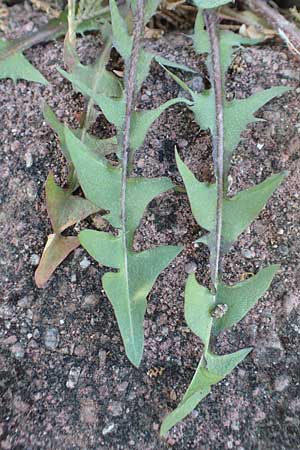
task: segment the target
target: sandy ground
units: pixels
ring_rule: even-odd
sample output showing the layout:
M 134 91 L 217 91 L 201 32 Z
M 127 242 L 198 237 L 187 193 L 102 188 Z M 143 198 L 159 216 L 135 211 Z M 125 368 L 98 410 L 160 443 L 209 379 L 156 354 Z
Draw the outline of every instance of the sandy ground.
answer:
M 175 428 L 166 439 L 159 439 L 158 430 L 163 416 L 177 405 L 193 374 L 201 353 L 200 341 L 186 328 L 183 316 L 183 289 L 189 263 L 196 264 L 198 279 L 205 283 L 208 278 L 208 253 L 204 247 L 194 248 L 193 243 L 200 229 L 192 218 L 186 195 L 182 193 L 168 193 L 151 202 L 136 237 L 136 248 L 148 248 L 161 243 L 183 243 L 186 249 L 159 278 L 149 297 L 145 326 L 145 352 L 140 370 L 133 368 L 126 358 L 112 309 L 101 287 L 101 276 L 105 270 L 90 259 L 83 249 L 76 250 L 57 271 L 45 289 L 39 291 L 34 284 L 34 270 L 50 230 L 46 211 L 43 186 L 50 168 L 62 182 L 66 172 L 56 136 L 43 120 L 41 106 L 45 100 L 53 107 L 60 119 L 71 125 L 76 125 L 76 117 L 83 107 L 83 100 L 55 69 L 62 64 L 62 41 L 37 46 L 25 54 L 51 83 L 48 87 L 22 81 L 15 85 L 9 80 L 0 82 L 1 201 L 0 206 L 1 240 L 0 256 L 1 272 L 0 323 L 0 389 L 1 395 L 0 428 L 1 449 L 11 450 L 99 450 L 118 449 L 161 450 L 171 448 L 178 450 L 296 450 L 299 446 L 299 340 L 300 326 L 299 303 L 299 274 L 300 108 L 300 64 L 282 44 L 269 43 L 239 52 L 228 78 L 228 96 L 242 98 L 261 89 L 277 85 L 289 85 L 293 90 L 266 105 L 258 114 L 265 122 L 249 126 L 235 156 L 231 174 L 231 192 L 248 187 L 283 169 L 288 169 L 289 175 L 260 216 L 240 238 L 224 262 L 226 281 L 237 282 L 246 272 L 255 272 L 272 262 L 281 262 L 281 268 L 268 293 L 243 321 L 219 338 L 219 352 L 231 351 L 250 345 L 255 348 L 245 361 L 182 423 Z M 136 157 L 134 170 L 145 176 L 169 175 L 174 181 L 180 182 L 174 159 L 174 145 L 201 180 L 212 180 L 211 145 L 209 135 L 198 128 L 191 113 L 180 105 L 163 114 L 152 128 Z M 199 74 L 185 78 L 193 86 L 200 86 L 204 62 L 193 53 L 190 38 L 175 33 L 148 44 L 165 55 L 193 66 Z M 154 64 L 141 94 L 141 103 L 147 107 L 154 106 L 178 94 L 178 86 Z M 17 6 L 13 8 L 11 36 L 21 35 L 46 20 L 43 16 Z M 92 62 L 99 39 L 91 36 L 79 40 L 79 51 L 85 63 Z M 93 130 L 100 136 L 109 136 L 111 131 L 100 115 Z M 155 367 L 164 368 L 161 375 L 150 378 L 148 370 Z

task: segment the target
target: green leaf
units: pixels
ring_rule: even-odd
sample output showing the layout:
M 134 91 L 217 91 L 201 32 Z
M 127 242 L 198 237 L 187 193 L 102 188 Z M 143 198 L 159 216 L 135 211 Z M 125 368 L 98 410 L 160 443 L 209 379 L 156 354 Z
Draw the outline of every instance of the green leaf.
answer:
M 204 21 L 203 14 L 201 10 L 199 10 L 197 14 L 195 23 L 193 40 L 194 44 L 195 51 L 199 54 L 205 53 L 209 53 L 210 51 L 210 45 L 208 33 L 205 30 L 205 26 Z
M 206 366 L 208 371 L 214 373 L 222 379 L 227 375 L 231 373 L 234 368 L 251 352 L 252 348 L 247 348 L 240 350 L 230 354 L 222 355 L 217 355 L 210 352 L 206 352 L 205 356 L 206 362 Z
M 170 179 L 165 177 L 153 178 L 132 177 L 127 179 L 126 218 L 127 239 L 131 246 L 135 230 L 139 224 L 145 209 L 148 204 L 152 199 L 160 194 L 169 190 L 174 187 Z
M 134 365 L 139 366 L 143 349 L 143 320 L 146 307 L 146 297 L 150 291 L 158 275 L 181 250 L 181 247 L 160 247 L 138 253 L 132 251 L 133 236 L 147 205 L 155 196 L 174 187 L 168 178 L 145 179 L 137 177 L 127 179 L 126 212 L 126 238 L 122 233 L 117 237 L 91 231 L 80 232 L 80 242 L 93 257 L 99 262 L 114 268 L 118 268 L 119 272 L 105 274 L 103 278 L 103 286 L 113 306 L 123 340 L 127 356 Z M 85 194 L 88 199 L 103 209 L 109 210 L 109 214 L 105 216 L 114 227 L 120 227 L 121 205 L 120 201 L 122 172 L 120 167 L 114 167 L 108 162 L 97 156 L 94 152 L 83 145 L 70 131 L 66 130 L 66 141 L 71 158 L 77 172 L 79 181 Z
M 121 239 L 120 237 L 116 237 L 109 233 L 92 230 L 82 230 L 79 236 L 81 244 L 95 260 L 105 266 L 118 269 L 120 268 L 123 256 L 123 249 Z
M 124 247 L 121 237 L 115 237 L 107 233 L 99 232 L 91 230 L 85 230 L 80 233 L 79 237 L 81 245 L 87 250 L 89 254 L 101 264 L 111 267 L 120 269 L 117 273 L 113 272 L 107 273 L 103 276 L 102 280 L 104 289 L 113 306 L 128 358 L 136 366 L 140 365 L 143 349 L 143 323 L 146 306 L 146 298 L 158 276 L 178 254 L 181 250 L 181 247 L 169 246 L 162 246 L 158 247 L 138 253 L 133 252 Z
M 215 8 L 231 2 L 231 0 L 193 0 L 193 1 L 198 8 L 207 9 L 211 8 Z
M 126 60 L 130 59 L 132 44 L 132 37 L 129 35 L 126 23 L 121 15 L 118 7 L 115 0 L 110 0 L 110 6 L 111 16 L 113 35 L 113 42 L 115 47 L 122 57 Z
M 46 182 L 46 197 L 48 214 L 51 222 L 54 233 L 60 233 L 67 228 L 86 218 L 90 215 L 99 211 L 99 208 L 87 200 L 79 196 L 73 196 L 68 192 L 56 185 L 53 174 L 50 173 Z
M 83 65 L 78 62 L 73 68 L 71 73 L 68 73 L 60 69 L 60 73 L 68 79 L 76 88 L 77 86 L 78 80 L 80 80 L 80 83 L 90 87 L 92 87 L 94 83 L 95 77 L 97 77 L 97 88 L 94 93 L 94 95 L 104 95 L 108 97 L 117 98 L 121 97 L 123 94 L 123 90 L 121 84 L 119 80 L 113 73 L 108 71 L 104 67 L 100 74 L 99 68 L 97 63 L 93 65 Z
M 176 158 L 177 166 L 184 183 L 190 203 L 193 215 L 200 226 L 208 231 L 212 231 L 215 228 L 217 197 L 216 185 L 207 183 L 199 182 L 191 171 L 183 162 L 176 149 Z
M 228 198 L 224 199 L 223 218 L 223 227 L 222 236 L 225 248 L 228 248 L 235 240 L 251 223 L 260 213 L 273 193 L 281 183 L 287 174 L 286 171 L 282 173 L 271 176 L 261 183 L 255 186 L 240 192 L 232 198 Z
M 153 54 L 149 52 L 145 52 L 142 48 L 139 53 L 137 65 L 137 69 L 135 91 L 137 92 L 141 89 L 142 84 L 147 77 L 149 73 L 150 70 L 150 66 L 153 58 Z
M 13 45 L 7 42 L 0 38 L 0 79 L 11 78 L 15 82 L 20 79 L 24 79 L 30 81 L 37 82 L 46 85 L 49 83 L 38 70 L 32 65 L 29 62 L 23 55 L 21 51 L 15 51 Z
M 82 139 L 82 129 L 80 128 L 71 130 L 64 124 L 59 121 L 56 116 L 52 109 L 45 103 L 43 109 L 44 119 L 57 134 L 59 138 L 62 152 L 68 161 L 70 162 L 71 160 L 65 139 L 65 130 L 67 129 L 75 135 L 78 139 Z M 104 156 L 112 153 L 116 153 L 117 149 L 117 141 L 116 137 L 105 139 L 100 139 L 88 133 L 86 133 L 84 137 L 84 144 L 100 156 Z
M 211 391 L 210 386 L 206 386 L 202 388 L 199 387 L 198 391 L 193 394 L 194 395 L 189 396 L 178 405 L 177 408 L 164 418 L 160 430 L 160 435 L 165 436 L 169 430 L 179 422 L 189 415 L 196 407 Z M 199 377 L 199 374 L 196 375 Z
M 172 61 L 160 55 L 153 53 L 152 55 L 155 61 L 159 64 L 163 66 L 165 66 L 181 70 L 188 72 L 195 73 L 197 72 L 193 69 L 183 64 L 179 63 L 175 62 L 177 61 Z
M 71 131 L 65 128 L 65 137 L 70 157 L 75 167 L 80 185 L 87 199 L 99 208 L 110 211 L 109 215 L 106 217 L 114 227 L 120 227 L 120 222 L 119 199 L 117 195 L 121 192 L 121 169 L 113 166 L 81 142 Z
M 203 356 L 183 399 L 177 408 L 163 421 L 161 433 L 165 434 L 171 427 L 188 415 L 205 396 L 209 394 L 211 385 L 218 383 L 242 361 L 251 349 L 244 349 L 234 353 L 220 356 L 212 353 L 212 332 L 216 335 L 222 330 L 241 320 L 258 299 L 268 288 L 277 269 L 277 265 L 266 268 L 250 279 L 234 286 L 226 286 L 222 281 L 222 266 L 216 255 L 220 253 L 220 259 L 228 251 L 232 243 L 239 235 L 254 220 L 283 179 L 285 174 L 274 175 L 258 185 L 239 193 L 232 198 L 228 198 L 226 189 L 227 177 L 232 153 L 239 142 L 241 133 L 248 123 L 256 120 L 252 114 L 274 96 L 284 92 L 286 88 L 274 88 L 255 95 L 245 100 L 226 102 L 225 91 L 225 75 L 235 46 L 250 43 L 232 33 L 221 32 L 220 51 L 220 62 L 215 54 L 214 70 L 220 68 L 222 72 L 222 81 L 224 110 L 224 137 L 225 153 L 224 170 L 220 167 L 218 159 L 223 157 L 222 147 L 215 149 L 214 159 L 219 169 L 216 176 L 218 184 L 225 188 L 221 198 L 215 184 L 209 184 L 198 181 L 192 172 L 181 160 L 176 151 L 176 157 L 178 168 L 184 182 L 193 214 L 200 226 L 210 232 L 197 241 L 209 245 L 213 291 L 211 292 L 196 281 L 195 275 L 189 275 L 185 293 L 185 317 L 188 325 L 204 344 Z M 223 139 L 222 132 L 217 135 L 214 86 L 210 91 L 205 91 L 199 94 L 193 92 L 180 80 L 175 80 L 193 96 L 193 104 L 188 104 L 189 108 L 193 111 L 197 122 L 203 129 L 210 129 L 213 138 Z M 199 11 L 196 21 L 195 32 L 195 46 L 197 51 L 210 53 L 209 40 L 204 31 L 204 21 Z M 195 4 L 204 7 L 216 7 L 223 2 L 199 1 Z M 217 214 L 222 223 L 217 224 Z M 211 79 L 215 76 L 211 69 Z M 209 65 L 212 65 L 209 57 Z
M 132 113 L 131 128 L 131 150 L 135 151 L 142 145 L 149 128 L 156 119 L 169 107 L 181 102 L 185 103 L 188 101 L 183 98 L 176 98 L 168 101 L 156 108 L 144 111 L 136 111 Z M 122 129 L 125 117 L 125 110 L 126 106 L 125 97 L 117 98 L 110 98 L 104 95 L 93 94 L 88 84 L 79 78 L 72 77 L 72 80 L 79 90 L 85 95 L 92 96 L 95 102 L 101 109 L 107 120 L 115 125 L 118 129 Z M 71 80 L 70 76 L 71 75 L 59 68 L 59 72 L 68 79 Z
M 230 327 L 240 321 L 255 304 L 259 298 L 263 296 L 268 289 L 274 276 L 280 267 L 279 265 L 271 265 L 256 274 L 249 279 L 233 286 L 228 286 L 223 283 L 219 283 L 217 294 L 217 303 L 222 303 L 227 305 L 228 309 L 224 316 L 215 320 L 214 322 L 213 329 L 214 334 L 218 334 L 220 331 Z
M 252 350 L 248 348 L 231 354 L 220 356 L 207 352 L 205 358 L 202 358 L 195 373 L 190 385 L 187 390 L 182 400 L 176 409 L 169 414 L 163 421 L 160 432 L 164 436 L 171 428 L 193 411 L 196 407 L 211 391 L 211 386 L 219 382 L 237 366 L 247 355 Z
M 241 139 L 241 132 L 246 128 L 249 123 L 262 120 L 255 118 L 253 114 L 273 98 L 290 90 L 290 87 L 277 86 L 279 87 L 273 87 L 254 94 L 245 99 L 239 100 L 234 100 L 230 102 L 225 101 L 224 108 L 224 127 L 225 133 L 224 137 L 225 153 L 225 174 L 228 173 L 230 166 L 231 156 Z
M 262 120 L 255 118 L 253 114 L 271 99 L 288 91 L 290 88 L 280 86 L 271 88 L 255 94 L 245 99 L 240 100 L 224 101 L 224 143 L 225 149 L 224 162 L 224 166 L 225 175 L 227 175 L 230 167 L 231 158 L 233 153 L 241 139 L 241 133 L 249 123 Z M 214 135 L 215 121 L 215 106 L 213 89 L 198 93 L 191 92 L 195 104 L 188 107 L 194 112 L 195 120 L 202 129 L 210 129 Z
M 214 304 L 214 297 L 209 290 L 198 283 L 194 274 L 190 274 L 187 281 L 185 291 L 185 318 L 188 326 L 202 341 L 205 346 L 207 346 L 210 338 L 213 319 L 211 315 L 211 310 Z
M 250 224 L 259 214 L 273 193 L 283 180 L 287 173 L 284 172 L 270 177 L 263 182 L 255 186 L 240 192 L 232 198 L 223 198 L 223 205 L 222 247 L 224 251 L 228 251 L 232 243 Z M 209 231 L 214 232 L 216 217 L 217 193 L 215 184 L 210 184 L 199 182 L 188 168 L 182 161 L 177 152 L 176 159 L 179 171 L 183 179 L 187 192 L 193 214 L 199 225 Z M 208 235 L 201 238 L 197 242 L 209 243 Z
M 71 158 L 77 172 L 79 181 L 86 197 L 94 204 L 103 209 L 111 211 L 105 218 L 115 227 L 120 228 L 120 203 L 121 181 L 121 168 L 112 166 L 109 162 L 104 160 L 97 155 L 90 149 L 85 146 L 68 130 L 66 130 L 66 140 Z M 172 188 L 173 185 L 169 179 L 164 178 L 145 179 L 138 177 L 128 179 L 127 193 L 128 201 L 128 214 L 129 240 L 140 220 L 146 206 L 150 202 L 152 198 L 159 194 Z
M 213 135 L 215 131 L 215 101 L 214 94 L 212 89 L 209 90 L 206 90 L 200 93 L 192 93 L 194 104 L 191 105 L 190 108 L 193 112 L 197 123 L 201 129 L 210 129 Z
M 124 256 L 123 262 L 118 273 L 108 273 L 103 276 L 103 286 L 114 308 L 116 316 L 128 358 L 135 366 L 139 366 L 142 356 L 144 343 L 143 330 L 143 322 L 146 309 L 146 298 L 158 276 L 180 252 L 183 248 L 171 246 L 162 246 L 138 253 L 128 252 Z
M 149 129 L 155 120 L 168 108 L 172 106 L 181 102 L 185 102 L 185 99 L 179 98 L 175 98 L 167 101 L 158 107 L 154 109 L 142 111 L 134 112 L 132 113 L 131 132 L 131 138 L 130 142 L 131 150 L 136 151 L 143 143 L 146 135 Z

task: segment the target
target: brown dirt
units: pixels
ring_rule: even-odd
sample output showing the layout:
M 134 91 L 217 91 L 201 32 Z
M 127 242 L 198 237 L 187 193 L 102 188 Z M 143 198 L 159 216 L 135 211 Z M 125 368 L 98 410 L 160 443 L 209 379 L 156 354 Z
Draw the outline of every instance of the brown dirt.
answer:
M 300 65 L 282 44 L 270 43 L 239 51 L 228 80 L 228 93 L 240 98 L 273 85 L 291 85 L 292 91 L 266 105 L 258 115 L 268 121 L 249 126 L 235 156 L 231 174 L 232 192 L 261 181 L 269 174 L 288 168 L 290 174 L 260 216 L 240 238 L 224 262 L 227 281 L 238 281 L 244 273 L 253 272 L 270 263 L 281 261 L 281 269 L 268 293 L 242 322 L 221 337 L 218 348 L 223 352 L 253 345 L 254 351 L 190 416 L 170 433 L 167 439 L 160 439 L 158 433 L 160 422 L 166 413 L 176 406 L 188 384 L 201 354 L 200 342 L 186 327 L 183 316 L 183 292 L 186 262 L 196 261 L 198 280 L 207 281 L 208 255 L 204 248 L 195 249 L 192 244 L 200 229 L 192 218 L 185 193 L 167 194 L 150 203 L 138 233 L 136 245 L 141 249 L 163 243 L 183 243 L 186 249 L 160 277 L 150 295 L 145 323 L 145 354 L 139 371 L 127 361 L 111 307 L 101 287 L 102 268 L 93 262 L 84 270 L 79 264 L 87 254 L 81 249 L 75 251 L 57 271 L 43 291 L 34 285 L 35 255 L 40 255 L 50 230 L 45 207 L 43 187 L 50 168 L 63 180 L 66 175 L 56 136 L 43 121 L 40 105 L 46 100 L 66 123 L 76 125 L 75 114 L 83 108 L 82 97 L 72 91 L 70 84 L 61 77 L 55 68 L 62 65 L 62 41 L 36 46 L 25 54 L 51 83 L 48 87 L 22 81 L 14 85 L 10 80 L 0 81 L 1 189 L 0 219 L 1 223 L 0 383 L 1 395 L 0 436 L 2 449 L 31 450 L 169 449 L 219 450 L 226 449 L 249 450 L 296 450 L 299 446 L 299 343 L 300 325 L 299 302 L 299 202 L 300 180 L 299 168 L 300 144 L 299 127 Z M 190 112 L 179 106 L 164 113 L 149 133 L 144 146 L 137 154 L 135 170 L 145 176 L 169 175 L 173 180 L 180 180 L 174 161 L 174 145 L 199 178 L 209 180 L 212 176 L 211 146 L 209 136 L 197 127 Z M 153 67 L 143 89 L 143 105 L 154 106 L 178 94 L 178 87 L 157 65 Z M 151 45 L 165 54 L 190 64 L 202 74 L 203 64 L 192 51 L 190 39 L 178 34 L 171 34 Z M 34 24 L 44 22 L 43 16 L 17 6 L 12 9 L 12 35 L 23 34 L 30 21 Z M 91 62 L 98 37 L 89 36 L 80 40 L 80 52 L 86 62 Z M 54 327 L 59 333 L 59 344 L 52 349 L 45 346 L 45 340 Z M 162 375 L 152 378 L 146 373 L 153 367 L 165 368 Z

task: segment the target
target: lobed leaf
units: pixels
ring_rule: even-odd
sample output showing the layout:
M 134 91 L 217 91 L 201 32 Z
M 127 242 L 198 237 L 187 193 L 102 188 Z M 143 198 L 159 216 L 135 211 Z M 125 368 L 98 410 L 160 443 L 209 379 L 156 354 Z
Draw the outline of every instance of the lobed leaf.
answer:
M 71 158 L 77 172 L 79 181 L 87 199 L 100 208 L 110 211 L 106 218 L 114 227 L 120 228 L 120 205 L 121 179 L 121 168 L 112 166 L 109 162 L 102 159 L 93 151 L 85 146 L 68 130 L 66 130 L 66 140 Z M 146 179 L 139 177 L 135 177 L 128 180 L 127 208 L 128 212 L 127 224 L 129 241 L 131 240 L 135 229 L 137 227 L 146 206 L 155 196 L 172 188 L 174 184 L 167 178 L 162 178 Z
M 11 78 L 15 84 L 19 79 L 24 79 L 30 81 L 37 82 L 46 85 L 49 83 L 44 77 L 24 56 L 21 51 L 15 51 L 12 44 L 1 39 L 0 40 L 0 79 Z
M 166 178 L 145 179 L 137 177 L 127 179 L 126 214 L 126 237 L 122 236 L 115 237 L 106 233 L 94 232 L 90 230 L 81 232 L 79 237 L 82 246 L 100 263 L 120 270 L 116 273 L 108 273 L 103 276 L 103 286 L 106 293 L 113 306 L 124 344 L 127 356 L 134 365 L 139 366 L 143 350 L 143 320 L 146 307 L 146 297 L 150 291 L 158 275 L 181 250 L 181 247 L 160 247 L 138 253 L 131 251 L 134 234 L 148 203 L 157 195 L 173 187 L 171 181 Z M 67 129 L 65 137 L 70 156 L 77 172 L 78 178 L 86 197 L 100 207 L 109 211 L 106 217 L 114 227 L 120 227 L 121 206 L 120 201 L 122 171 L 120 167 L 114 167 L 108 162 L 96 155 L 94 151 L 85 146 Z
M 231 245 L 235 240 L 250 224 L 259 214 L 273 193 L 286 176 L 286 172 L 273 175 L 260 184 L 240 192 L 232 198 L 225 197 L 223 201 L 222 247 L 224 251 L 228 251 Z M 217 198 L 216 185 L 199 182 L 193 174 L 182 161 L 176 152 L 176 159 L 179 171 L 183 179 L 187 192 L 193 214 L 199 225 L 209 231 L 213 232 L 215 227 Z M 210 242 L 208 236 L 207 235 L 197 241 L 206 243 Z
M 47 209 L 54 233 L 49 235 L 46 245 L 43 252 L 41 260 L 35 274 L 35 282 L 39 288 L 44 287 L 51 276 L 56 269 L 72 251 L 80 245 L 78 238 L 74 236 L 63 237 L 60 232 L 100 210 L 87 200 L 81 197 L 71 195 L 71 191 L 66 191 L 55 184 L 54 175 L 50 173 L 47 179 L 45 188 L 46 192 Z
M 280 266 L 278 265 L 271 265 L 256 274 L 249 279 L 233 286 L 229 286 L 223 283 L 219 283 L 217 294 L 217 303 L 222 303 L 227 305 L 228 309 L 224 316 L 215 320 L 213 326 L 213 330 L 214 334 L 218 334 L 221 331 L 230 327 L 240 321 L 255 304 L 259 298 L 261 298 L 269 288 L 273 278 Z
M 65 130 L 65 138 L 71 160 L 75 167 L 80 185 L 83 190 L 85 197 L 99 208 L 110 211 L 107 218 L 114 227 L 120 227 L 120 221 L 119 200 L 118 195 L 121 190 L 121 173 L 120 168 L 112 166 L 109 162 L 105 160 L 81 142 L 67 127 Z
M 219 382 L 239 364 L 251 350 L 247 348 L 231 354 L 219 356 L 212 353 L 212 333 L 216 335 L 222 330 L 231 326 L 241 320 L 268 288 L 276 271 L 279 266 L 271 266 L 263 270 L 247 281 L 231 286 L 225 285 L 222 281 L 222 268 L 219 260 L 239 235 L 257 216 L 272 194 L 282 181 L 285 173 L 274 175 L 258 185 L 238 193 L 233 198 L 229 198 L 226 191 L 228 174 L 232 152 L 239 143 L 242 130 L 252 121 L 259 120 L 254 118 L 253 113 L 273 97 L 286 91 L 284 87 L 273 88 L 254 95 L 246 100 L 236 100 L 227 103 L 225 92 L 225 74 L 229 64 L 234 47 L 243 43 L 249 43 L 233 33 L 221 32 L 220 59 L 216 43 L 212 49 L 213 63 L 212 78 L 215 71 L 220 72 L 223 78 L 218 87 L 219 91 L 223 90 L 222 114 L 216 116 L 214 84 L 218 83 L 218 78 L 212 85 L 212 89 L 199 94 L 193 92 L 180 80 L 174 75 L 170 75 L 193 97 L 193 104 L 188 105 L 194 113 L 196 121 L 202 128 L 209 129 L 216 141 L 224 141 L 225 155 L 223 155 L 223 145 L 215 147 L 214 162 L 219 165 L 216 174 L 218 186 L 223 186 L 224 193 L 213 184 L 201 183 L 182 161 L 176 151 L 177 165 L 185 185 L 193 214 L 200 226 L 209 231 L 207 235 L 197 240 L 208 245 L 210 249 L 211 272 L 214 291 L 211 292 L 197 282 L 194 273 L 188 277 L 185 293 L 185 316 L 187 324 L 202 341 L 204 345 L 203 355 L 191 383 L 178 407 L 164 419 L 160 433 L 165 434 L 169 429 L 191 412 L 204 397 L 210 393 L 211 386 Z M 209 40 L 204 31 L 204 22 L 199 10 L 196 21 L 195 32 L 195 45 L 197 51 L 210 53 Z M 207 2 L 199 0 L 196 4 L 211 7 L 219 2 Z M 212 41 L 216 38 L 217 29 L 211 26 Z M 207 20 L 213 23 L 215 16 L 207 14 Z M 224 165 L 219 163 L 219 159 L 225 157 Z M 224 136 L 222 118 L 224 114 Z M 219 124 L 218 130 L 216 124 L 217 120 Z M 218 102 L 222 101 L 219 97 Z
M 124 344 L 127 356 L 132 363 L 137 367 L 139 366 L 142 356 L 144 344 L 143 327 L 144 316 L 146 309 L 146 298 L 150 291 L 157 277 L 181 251 L 182 247 L 166 246 L 162 246 L 138 253 L 128 252 L 124 256 L 123 262 L 119 272 L 115 273 L 106 273 L 103 277 L 103 286 L 113 306 Z
M 109 0 L 111 16 L 112 27 L 113 37 L 113 43 L 116 49 L 125 60 L 127 60 L 130 58 L 133 38 L 129 35 L 126 23 L 121 15 L 118 7 L 115 0 Z
M 120 269 L 117 273 L 113 272 L 107 273 L 102 278 L 103 286 L 113 306 L 124 344 L 127 356 L 134 365 L 139 366 L 143 351 L 143 323 L 146 306 L 146 298 L 158 276 L 178 254 L 181 250 L 181 247 L 169 246 L 162 246 L 138 253 L 132 252 L 124 248 L 121 236 L 115 237 L 107 233 L 99 232 L 91 230 L 85 230 L 80 233 L 79 237 L 81 245 L 87 250 L 89 254 L 101 264 Z
M 190 385 L 187 390 L 182 400 L 175 410 L 170 413 L 163 421 L 161 427 L 160 434 L 164 435 L 175 425 L 182 420 L 193 411 L 198 404 L 211 392 L 211 386 L 219 382 L 237 366 L 247 355 L 252 349 L 247 348 L 231 354 L 221 356 L 212 354 L 209 352 L 206 353 L 205 358 L 202 358 L 195 373 Z
M 185 291 L 185 318 L 188 326 L 201 340 L 204 345 L 207 346 L 209 342 L 213 320 L 211 313 L 214 303 L 214 297 L 208 289 L 202 286 L 197 282 L 195 274 L 190 274 L 187 281 Z
M 46 183 L 46 193 L 47 209 L 54 233 L 60 233 L 67 228 L 86 218 L 90 215 L 99 211 L 99 208 L 87 200 L 79 196 L 75 196 L 56 185 L 53 174 L 49 173 Z
M 224 157 L 225 171 L 225 175 L 229 171 L 232 154 L 241 140 L 240 134 L 250 123 L 262 120 L 254 117 L 254 113 L 260 109 L 265 104 L 275 97 L 280 95 L 290 90 L 290 87 L 278 86 L 277 87 L 273 87 L 254 94 L 247 98 L 224 103 L 224 139 L 225 153 Z
M 116 237 L 109 233 L 92 230 L 87 229 L 80 232 L 79 238 L 81 244 L 96 261 L 105 266 L 112 267 L 110 268 L 120 269 L 122 263 L 123 253 L 123 248 L 120 236 Z
M 120 98 L 123 94 L 123 90 L 120 82 L 118 78 L 111 72 L 107 70 L 103 67 L 100 73 L 97 63 L 92 65 L 82 65 L 78 60 L 73 68 L 71 73 L 66 77 L 76 88 L 78 79 L 83 84 L 87 86 L 93 86 L 96 76 L 97 78 L 97 88 L 94 93 L 99 96 L 104 95 L 108 97 L 115 98 Z M 61 73 L 66 76 L 67 72 L 62 71 Z
M 59 234 L 50 234 L 45 247 L 38 267 L 35 273 L 35 282 L 38 288 L 43 288 L 46 284 L 51 276 L 59 265 L 66 259 L 68 255 L 80 245 L 80 243 L 77 237 L 73 236 L 64 237 Z
M 223 217 L 223 229 L 222 234 L 223 244 L 225 248 L 229 248 L 236 239 L 251 223 L 259 214 L 264 207 L 271 196 L 281 183 L 288 173 L 284 172 L 271 176 L 261 183 L 250 188 L 242 191 L 237 194 L 232 198 L 224 198 Z
M 167 101 L 158 107 L 150 110 L 140 111 L 135 111 L 132 113 L 131 130 L 131 136 L 130 145 L 133 152 L 137 150 L 142 145 L 149 128 L 158 117 L 168 108 L 178 103 L 182 102 L 186 103 L 188 101 L 183 98 L 175 98 Z M 87 86 L 83 80 L 73 78 L 73 81 L 82 93 L 89 96 L 93 95 L 93 98 L 95 102 L 101 109 L 107 120 L 115 125 L 118 129 L 122 129 L 123 124 L 125 117 L 125 110 L 126 106 L 125 97 L 117 98 L 110 98 L 104 95 L 94 95 L 88 85 Z M 71 80 L 70 76 L 71 75 L 59 68 L 59 72 L 63 74 L 67 79 Z
M 226 30 L 220 30 L 219 32 L 220 38 L 219 42 L 220 48 L 220 61 L 222 74 L 225 80 L 225 74 L 231 63 L 232 55 L 236 48 L 242 45 L 253 45 L 261 42 L 261 39 L 252 39 L 246 38 L 236 33 Z M 199 10 L 196 17 L 193 40 L 195 49 L 198 54 L 206 53 L 210 55 L 210 44 L 208 35 L 205 30 L 205 26 L 202 12 L 203 11 Z M 208 66 L 211 67 L 211 62 L 209 57 L 208 62 Z
M 82 136 L 82 129 L 80 128 L 75 129 L 71 130 L 64 124 L 59 121 L 56 116 L 52 109 L 45 103 L 43 107 L 43 111 L 44 119 L 48 124 L 57 134 L 59 138 L 62 152 L 68 161 L 70 162 L 71 160 L 65 138 L 65 130 L 68 129 L 80 140 Z M 109 138 L 105 139 L 100 139 L 88 133 L 86 133 L 84 137 L 84 144 L 100 156 L 104 156 L 112 153 L 116 153 L 117 149 L 117 141 L 116 137 Z
M 224 100 L 224 145 L 225 149 L 224 160 L 224 171 L 226 176 L 229 171 L 232 154 L 241 140 L 241 134 L 248 124 L 262 120 L 254 117 L 254 113 L 262 107 L 262 106 L 273 98 L 290 90 L 289 87 L 278 86 L 254 94 L 246 99 L 229 101 Z M 214 94 L 212 89 L 199 93 L 191 92 L 194 102 L 192 105 L 188 106 L 194 113 L 197 124 L 203 129 L 210 129 L 214 135 L 215 121 L 215 111 Z

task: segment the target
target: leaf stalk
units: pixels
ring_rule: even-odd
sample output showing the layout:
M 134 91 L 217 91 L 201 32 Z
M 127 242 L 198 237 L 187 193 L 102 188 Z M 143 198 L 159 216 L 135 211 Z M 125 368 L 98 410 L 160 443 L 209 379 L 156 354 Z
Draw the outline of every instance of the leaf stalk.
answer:
M 144 27 L 144 0 L 137 0 L 137 7 L 133 35 L 133 39 L 132 50 L 125 84 L 126 90 L 126 102 L 125 117 L 123 137 L 122 148 L 123 148 L 122 155 L 122 171 L 121 194 L 121 222 L 123 239 L 125 244 L 127 240 L 126 237 L 126 184 L 128 173 L 128 164 L 130 153 L 130 139 L 131 117 L 135 102 L 135 89 L 137 74 L 137 65 Z
M 205 20 L 210 41 L 211 49 L 212 70 L 215 98 L 215 106 L 216 124 L 213 137 L 214 150 L 213 151 L 217 189 L 217 201 L 215 250 L 215 262 L 211 268 L 211 278 L 216 291 L 221 274 L 221 247 L 222 233 L 223 211 L 224 185 L 224 120 L 223 103 L 222 80 L 222 75 L 220 57 L 220 53 L 219 40 L 217 28 L 217 16 L 215 10 L 206 10 L 204 13 Z

